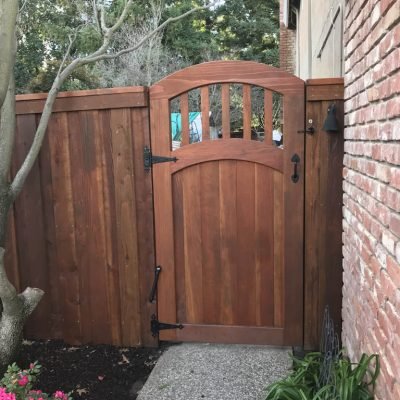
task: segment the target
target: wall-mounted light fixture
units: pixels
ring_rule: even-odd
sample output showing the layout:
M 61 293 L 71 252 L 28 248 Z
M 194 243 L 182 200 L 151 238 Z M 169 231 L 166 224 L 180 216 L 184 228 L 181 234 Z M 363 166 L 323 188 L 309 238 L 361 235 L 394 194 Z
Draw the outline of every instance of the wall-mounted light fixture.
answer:
M 336 108 L 335 104 L 331 104 L 328 108 L 327 112 L 327 116 L 324 122 L 322 129 L 327 132 L 338 132 L 339 129 L 338 124 L 336 117 Z

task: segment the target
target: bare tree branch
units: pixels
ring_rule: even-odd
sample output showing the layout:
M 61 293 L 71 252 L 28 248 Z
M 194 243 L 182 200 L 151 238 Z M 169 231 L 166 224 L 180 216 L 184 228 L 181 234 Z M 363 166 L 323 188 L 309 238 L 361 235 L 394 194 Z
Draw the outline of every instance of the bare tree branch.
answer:
M 196 7 L 176 17 L 170 17 L 144 37 L 135 45 L 112 54 L 107 54 L 108 49 L 114 34 L 121 26 L 128 15 L 133 0 L 128 0 L 125 4 L 124 8 L 114 25 L 108 28 L 105 26 L 105 14 L 104 7 L 101 8 L 101 17 L 100 21 L 103 32 L 104 30 L 103 43 L 99 48 L 91 54 L 87 56 L 73 60 L 64 70 L 58 73 L 48 94 L 46 101 L 34 139 L 30 149 L 22 165 L 16 175 L 11 185 L 11 194 L 14 200 L 21 190 L 26 179 L 39 153 L 57 95 L 62 85 L 75 69 L 81 66 L 101 60 L 111 59 L 136 50 L 155 35 L 171 23 L 181 20 L 198 11 L 209 8 L 219 2 L 213 2 L 206 6 L 200 7 Z
M 58 76 L 60 75 L 62 71 L 71 52 L 71 49 L 76 40 L 79 30 L 79 26 L 78 29 L 77 27 L 72 35 L 69 35 L 69 44 L 67 49 L 65 53 L 62 61 L 58 70 L 57 75 Z
M 81 59 L 84 64 L 95 62 L 101 60 L 110 59 L 115 58 L 128 53 L 136 50 L 140 47 L 147 41 L 159 32 L 163 30 L 166 26 L 174 22 L 176 22 L 200 10 L 206 9 L 216 3 L 212 3 L 210 6 L 198 7 L 192 9 L 183 14 L 176 17 L 170 17 L 136 44 L 135 45 L 125 49 L 123 49 L 115 53 L 105 54 L 105 52 L 101 52 L 99 55 L 99 50 L 91 55 Z
M 103 4 L 101 7 L 100 5 L 100 25 L 102 34 L 104 35 L 107 31 L 108 30 L 105 19 L 105 8 Z
M 102 33 L 102 31 L 99 18 L 99 12 L 98 5 L 96 0 L 92 0 L 92 6 L 93 14 L 95 22 L 96 25 L 99 32 Z

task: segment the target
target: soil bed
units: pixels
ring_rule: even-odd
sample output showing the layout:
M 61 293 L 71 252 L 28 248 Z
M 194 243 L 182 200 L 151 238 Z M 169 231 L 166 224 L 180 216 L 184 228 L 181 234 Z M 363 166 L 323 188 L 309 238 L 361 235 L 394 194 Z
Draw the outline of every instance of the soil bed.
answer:
M 42 366 L 42 372 L 35 387 L 45 392 L 54 393 L 57 389 L 72 393 L 74 400 L 109 400 L 136 399 L 139 391 L 148 377 L 156 362 L 166 347 L 156 349 L 134 348 L 120 348 L 108 345 L 76 346 L 69 346 L 61 341 L 25 341 L 17 364 L 22 368 L 27 368 L 29 363 L 37 360 Z

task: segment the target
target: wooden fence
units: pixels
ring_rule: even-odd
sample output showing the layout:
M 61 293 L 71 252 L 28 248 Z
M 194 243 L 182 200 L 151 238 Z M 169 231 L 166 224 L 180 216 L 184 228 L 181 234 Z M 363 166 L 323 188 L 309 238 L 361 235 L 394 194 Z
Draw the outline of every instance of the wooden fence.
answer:
M 105 343 L 128 346 L 150 346 L 158 344 L 150 332 L 150 319 L 157 307 L 147 301 L 154 273 L 154 236 L 151 174 L 143 170 L 143 147 L 150 144 L 148 94 L 146 87 L 125 88 L 63 93 L 58 97 L 41 153 L 15 205 L 10 220 L 6 262 L 9 274 L 19 290 L 30 285 L 41 288 L 47 293 L 27 324 L 26 336 L 30 338 L 61 338 L 72 344 L 91 343 Z M 322 128 L 328 105 L 333 101 L 337 104 L 337 116 L 342 128 L 343 110 L 343 81 L 337 80 L 314 80 L 307 82 L 306 120 L 313 119 L 315 135 L 306 135 L 306 160 L 304 344 L 308 349 L 317 348 L 324 305 L 329 304 L 339 329 L 341 319 L 341 179 L 343 148 L 343 130 L 336 134 L 323 133 Z M 17 96 L 17 130 L 13 174 L 21 163 L 31 143 L 45 99 L 45 94 Z
M 146 282 L 146 274 L 154 264 L 151 176 L 143 170 L 143 146 L 149 143 L 148 89 L 133 88 L 62 93 L 57 99 L 42 151 L 14 208 L 14 217 L 10 225 L 9 243 L 6 263 L 10 274 L 17 287 L 35 286 L 44 289 L 46 295 L 28 323 L 25 335 L 34 338 L 62 338 L 73 344 L 92 342 L 125 345 L 150 345 L 154 343 L 149 331 L 151 307 L 146 300 L 148 294 L 139 282 Z M 40 95 L 17 96 L 17 130 L 13 173 L 21 163 L 31 143 L 46 96 Z

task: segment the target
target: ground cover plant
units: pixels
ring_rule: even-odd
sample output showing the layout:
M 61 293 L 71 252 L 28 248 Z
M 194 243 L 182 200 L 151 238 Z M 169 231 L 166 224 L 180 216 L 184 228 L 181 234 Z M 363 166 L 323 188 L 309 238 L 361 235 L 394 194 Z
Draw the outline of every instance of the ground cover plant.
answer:
M 309 352 L 302 359 L 293 357 L 293 371 L 287 378 L 269 385 L 266 390 L 265 400 L 372 400 L 376 382 L 380 369 L 379 358 L 377 354 L 369 355 L 363 354 L 358 362 L 352 363 L 344 350 L 340 350 L 339 337 L 335 330 L 335 325 L 330 315 L 328 305 L 325 309 L 321 332 L 320 352 Z
M 327 376 L 323 368 L 325 356 L 320 352 L 314 352 L 306 355 L 303 359 L 293 358 L 293 371 L 290 376 L 278 382 L 271 384 L 267 389 L 265 400 L 368 400 L 373 399 L 373 392 L 376 380 L 379 373 L 379 359 L 377 355 L 368 356 L 364 353 L 358 363 L 353 363 L 341 352 L 332 362 Z M 327 379 L 322 378 L 324 374 Z
M 23 370 L 15 363 L 9 366 L 4 376 L 0 382 L 0 400 L 72 400 L 72 397 L 68 394 L 61 390 L 57 390 L 51 395 L 37 389 L 32 389 L 41 371 L 41 365 L 36 362 L 30 364 L 28 368 Z

